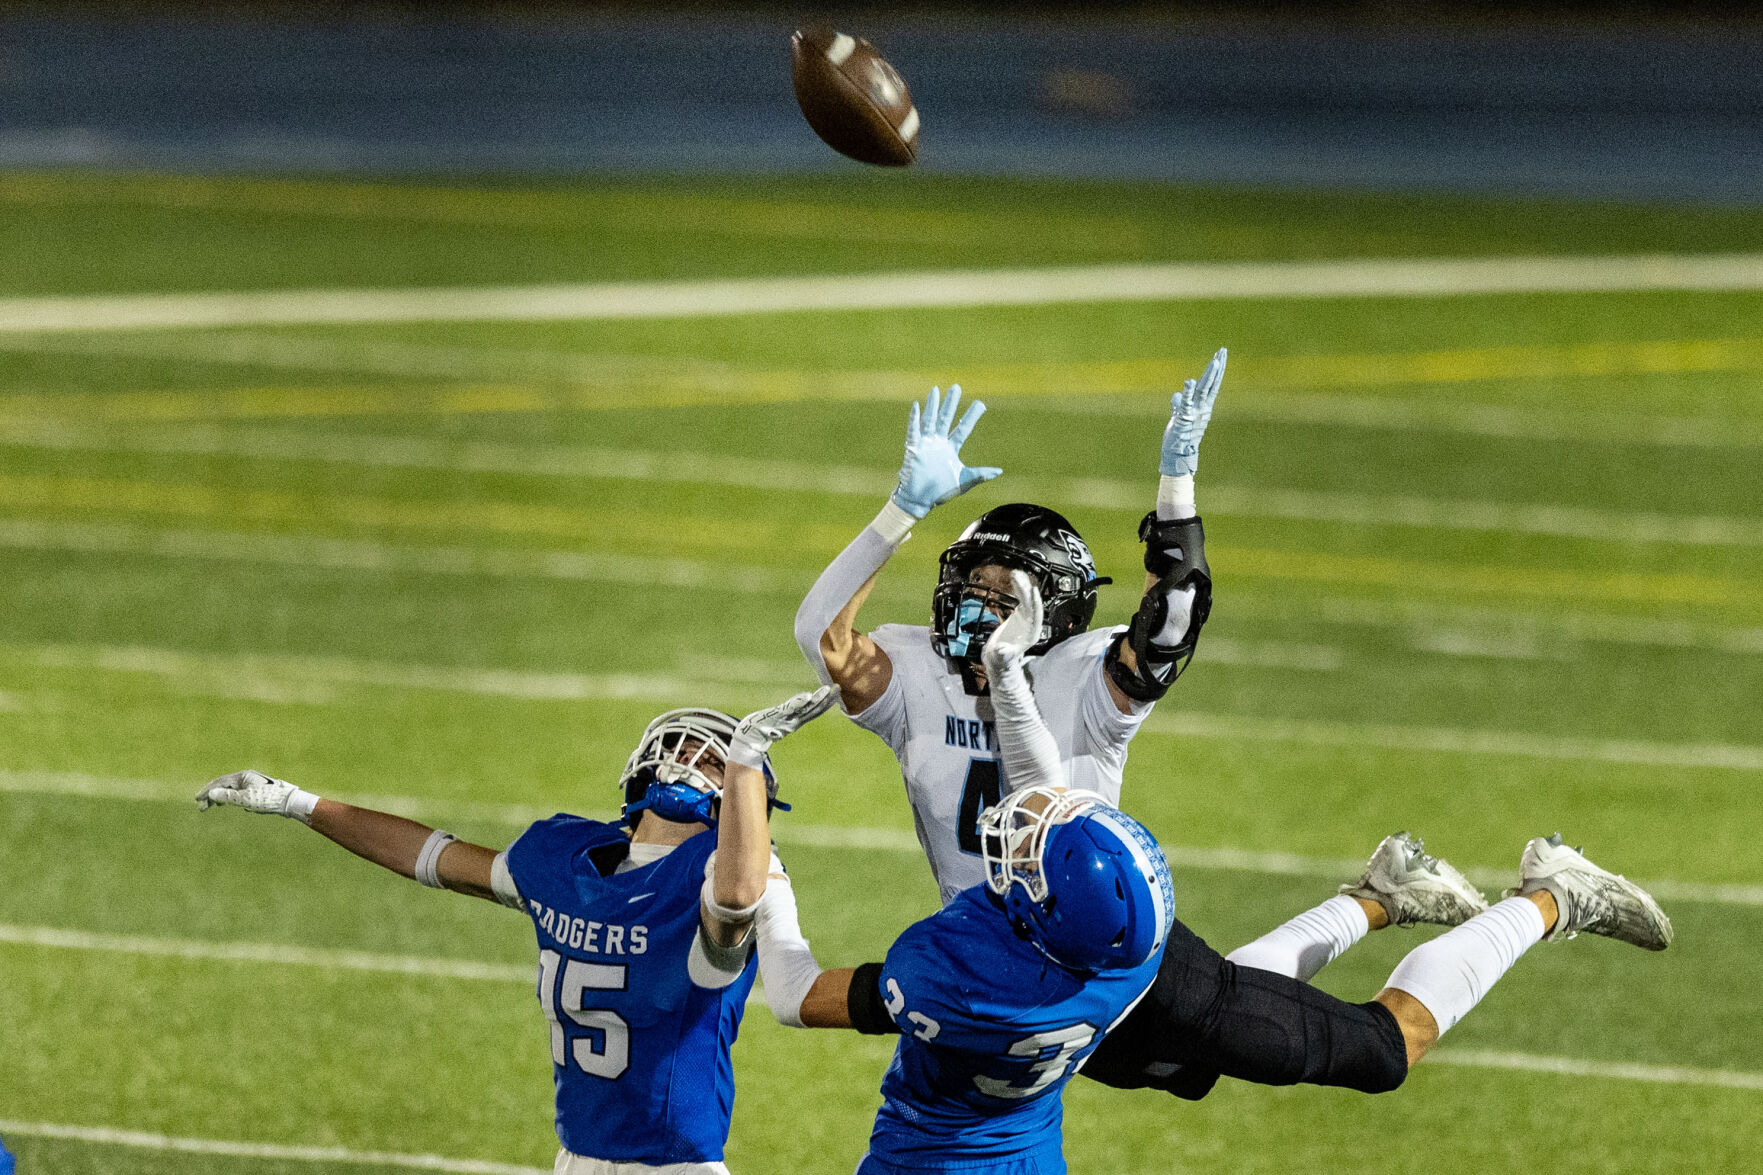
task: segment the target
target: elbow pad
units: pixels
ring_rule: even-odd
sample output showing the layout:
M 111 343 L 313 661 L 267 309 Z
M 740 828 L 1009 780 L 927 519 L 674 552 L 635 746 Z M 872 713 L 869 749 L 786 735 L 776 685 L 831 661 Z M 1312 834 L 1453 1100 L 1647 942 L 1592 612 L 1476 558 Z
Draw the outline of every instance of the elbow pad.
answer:
M 1140 524 L 1140 539 L 1146 543 L 1144 566 L 1158 581 L 1147 591 L 1126 632 L 1117 637 L 1106 655 L 1106 669 L 1111 680 L 1130 698 L 1141 703 L 1159 700 L 1192 659 L 1200 631 L 1209 615 L 1212 601 L 1212 581 L 1205 557 L 1203 525 L 1200 517 L 1160 522 L 1153 511 Z M 1119 658 L 1122 642 L 1133 651 L 1138 666 L 1130 671 Z

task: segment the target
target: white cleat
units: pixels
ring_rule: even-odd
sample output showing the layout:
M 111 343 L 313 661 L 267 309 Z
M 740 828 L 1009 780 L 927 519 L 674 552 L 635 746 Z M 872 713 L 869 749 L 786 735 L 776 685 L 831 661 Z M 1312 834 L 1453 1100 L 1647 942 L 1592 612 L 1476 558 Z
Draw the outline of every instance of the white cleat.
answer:
M 1424 841 L 1403 831 L 1384 838 L 1372 855 L 1360 880 L 1341 886 L 1339 892 L 1347 896 L 1374 901 L 1383 907 L 1392 925 L 1405 926 L 1424 922 L 1455 927 L 1489 908 L 1481 892 L 1449 863 L 1424 853 Z
M 1559 914 L 1549 941 L 1571 938 L 1582 932 L 1613 938 L 1651 950 L 1663 950 L 1673 941 L 1673 925 L 1654 899 L 1639 886 L 1590 862 L 1577 850 L 1564 845 L 1559 833 L 1552 836 L 1534 838 L 1526 845 L 1520 864 L 1520 885 L 1504 894 L 1511 898 L 1547 889 L 1555 898 Z

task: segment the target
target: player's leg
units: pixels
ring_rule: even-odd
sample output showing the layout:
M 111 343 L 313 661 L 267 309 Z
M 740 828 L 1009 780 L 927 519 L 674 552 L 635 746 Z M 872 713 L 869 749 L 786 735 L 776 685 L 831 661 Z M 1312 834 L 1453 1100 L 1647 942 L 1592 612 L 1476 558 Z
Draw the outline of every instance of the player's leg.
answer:
M 1520 884 L 1491 909 L 1409 953 L 1396 968 L 1377 1002 L 1390 1010 L 1401 1028 L 1409 1062 L 1417 1060 L 1471 1009 L 1528 948 L 1547 936 L 1556 941 L 1583 932 L 1619 939 L 1652 950 L 1663 950 L 1673 938 L 1670 922 L 1654 900 L 1638 886 L 1591 863 L 1556 837 L 1532 839 L 1522 856 Z
M 1378 1092 L 1398 1087 L 1407 1071 L 1403 1031 L 1389 1008 L 1379 1003 L 1350 1004 L 1288 975 L 1235 964 L 1214 951 L 1178 920 L 1171 930 L 1157 976 L 1147 994 L 1125 1020 L 1113 1029 L 1080 1071 L 1084 1077 L 1118 1088 L 1155 1088 L 1192 1101 L 1204 1096 L 1221 1075 L 1264 1084 L 1314 1083 Z
M 1424 922 L 1456 927 L 1488 907 L 1480 892 L 1447 862 L 1424 853 L 1423 840 L 1400 831 L 1379 844 L 1358 881 L 1341 886 L 1341 893 L 1227 955 L 1231 962 L 1307 981 L 1367 933 L 1391 925 L 1411 925 Z

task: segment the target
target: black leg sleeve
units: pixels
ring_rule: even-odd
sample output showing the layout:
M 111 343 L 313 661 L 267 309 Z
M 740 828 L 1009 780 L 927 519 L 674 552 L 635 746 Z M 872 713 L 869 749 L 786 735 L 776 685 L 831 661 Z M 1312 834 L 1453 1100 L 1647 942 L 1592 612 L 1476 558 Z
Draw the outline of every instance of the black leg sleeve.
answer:
M 1082 1071 L 1093 1079 L 1122 1088 L 1161 1088 L 1182 1097 L 1202 1097 L 1218 1074 L 1270 1085 L 1305 1083 L 1345 1087 L 1373 1093 L 1395 1089 L 1407 1076 L 1406 1045 L 1392 1012 L 1376 1002 L 1350 1004 L 1292 978 L 1230 963 L 1177 921 L 1172 931 L 1158 975 L 1144 999 L 1101 1045 Z

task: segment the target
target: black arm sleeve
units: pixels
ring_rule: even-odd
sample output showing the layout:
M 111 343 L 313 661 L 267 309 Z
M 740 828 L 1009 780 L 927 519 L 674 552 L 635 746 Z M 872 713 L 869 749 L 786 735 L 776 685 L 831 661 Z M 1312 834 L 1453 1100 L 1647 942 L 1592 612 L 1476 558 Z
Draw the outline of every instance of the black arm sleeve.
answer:
M 1237 965 L 1223 958 L 1178 921 L 1173 927 L 1160 969 L 1151 989 L 1130 1015 L 1109 1035 L 1081 1072 L 1101 1083 L 1123 1088 L 1159 1088 L 1189 1099 L 1203 1096 L 1218 1074 L 1269 1085 L 1304 1083 L 1337 1086 L 1375 1093 L 1397 1088 L 1407 1074 L 1406 1045 L 1394 1015 L 1379 1003 L 1350 1004 L 1290 977 Z
M 852 1027 L 861 1033 L 874 1035 L 897 1034 L 900 1029 L 887 1010 L 880 992 L 880 977 L 883 967 L 882 963 L 865 963 L 854 970 L 847 997 L 848 1014 Z

